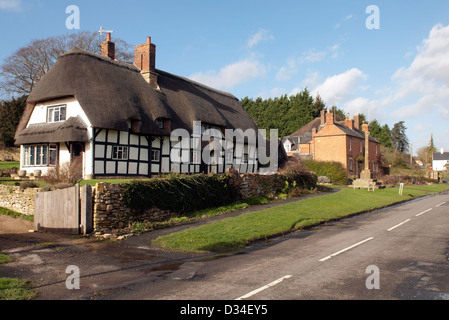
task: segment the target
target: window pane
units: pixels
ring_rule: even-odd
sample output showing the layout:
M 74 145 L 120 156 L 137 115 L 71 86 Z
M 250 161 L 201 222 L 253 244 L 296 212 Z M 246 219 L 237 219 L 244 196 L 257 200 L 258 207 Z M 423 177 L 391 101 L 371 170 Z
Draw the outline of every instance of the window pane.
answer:
M 59 121 L 65 121 L 66 119 L 66 107 L 64 106 L 65 107 L 61 107 L 60 110 L 60 116 Z
M 35 146 L 31 146 L 30 149 L 30 163 L 29 163 L 31 166 L 35 165 Z
M 49 165 L 56 165 L 57 155 L 57 146 L 55 145 L 50 145 L 49 150 Z
M 47 145 L 43 145 L 42 148 L 42 162 L 41 160 L 42 165 L 47 165 L 48 163 L 48 147 Z
M 49 108 L 48 111 L 48 117 L 47 122 L 53 122 L 54 113 L 54 109 L 53 108 Z

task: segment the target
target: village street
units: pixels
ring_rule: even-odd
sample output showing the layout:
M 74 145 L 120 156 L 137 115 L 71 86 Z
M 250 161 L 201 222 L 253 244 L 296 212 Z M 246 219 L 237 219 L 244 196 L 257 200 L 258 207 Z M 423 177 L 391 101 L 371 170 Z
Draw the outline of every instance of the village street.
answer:
M 332 223 L 309 230 L 254 245 L 236 254 L 225 256 L 183 254 L 166 252 L 151 246 L 150 240 L 161 234 L 174 231 L 168 229 L 133 237 L 120 241 L 103 241 L 43 233 L 29 233 L 32 224 L 1 215 L 0 251 L 12 256 L 16 261 L 0 266 L 0 277 L 17 277 L 31 280 L 39 292 L 38 299 L 49 300 L 84 299 L 133 300 L 240 300 L 360 299 L 438 299 L 449 299 L 449 235 L 447 231 L 449 196 L 447 192 Z M 67 290 L 66 279 L 71 275 L 65 271 L 68 266 L 75 266 L 80 270 L 79 289 Z

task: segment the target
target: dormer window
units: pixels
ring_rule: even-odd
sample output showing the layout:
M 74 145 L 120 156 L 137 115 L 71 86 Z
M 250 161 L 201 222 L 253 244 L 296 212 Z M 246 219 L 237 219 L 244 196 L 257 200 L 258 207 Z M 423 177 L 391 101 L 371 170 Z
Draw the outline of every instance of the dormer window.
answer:
M 162 118 L 158 118 L 157 120 L 156 118 L 156 122 L 159 129 L 164 129 L 164 120 Z
M 66 119 L 66 110 L 67 106 L 65 105 L 57 105 L 59 106 L 54 106 L 48 107 L 47 112 L 47 122 L 49 123 L 65 121 Z

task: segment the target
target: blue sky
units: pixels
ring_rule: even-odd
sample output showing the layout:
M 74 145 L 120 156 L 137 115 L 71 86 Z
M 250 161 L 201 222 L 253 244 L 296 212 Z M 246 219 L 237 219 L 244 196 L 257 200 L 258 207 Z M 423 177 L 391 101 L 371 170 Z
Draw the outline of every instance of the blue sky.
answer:
M 274 98 L 284 94 L 290 95 L 302 91 L 306 86 L 315 96 L 318 92 L 329 106 L 336 104 L 351 116 L 359 112 L 390 126 L 399 121 L 405 121 L 408 137 L 415 152 L 428 143 L 432 133 L 437 147 L 449 151 L 449 30 L 449 1 L 361 0 L 270 1 L 262 0 L 183 0 L 155 1 L 132 0 L 122 1 L 0 0 L 0 60 L 4 59 L 33 40 L 73 32 L 66 28 L 67 6 L 76 5 L 80 10 L 80 30 L 98 31 L 100 27 L 114 30 L 113 37 L 118 37 L 133 45 L 144 43 L 149 35 L 157 46 L 157 68 L 192 79 L 234 94 L 237 98 L 250 97 Z M 375 5 L 379 10 L 379 29 L 368 29 L 365 24 L 373 12 L 366 13 L 368 5 Z

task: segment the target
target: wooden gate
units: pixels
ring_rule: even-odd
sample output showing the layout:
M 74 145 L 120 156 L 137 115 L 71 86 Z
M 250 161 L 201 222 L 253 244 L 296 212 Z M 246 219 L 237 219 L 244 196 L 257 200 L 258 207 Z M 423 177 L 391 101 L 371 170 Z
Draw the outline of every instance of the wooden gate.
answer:
M 93 223 L 92 219 L 92 188 L 88 185 L 81 187 L 78 184 L 69 188 L 46 192 L 40 192 L 36 193 L 34 207 L 35 207 L 34 220 L 35 230 L 69 234 L 86 234 L 91 232 Z

